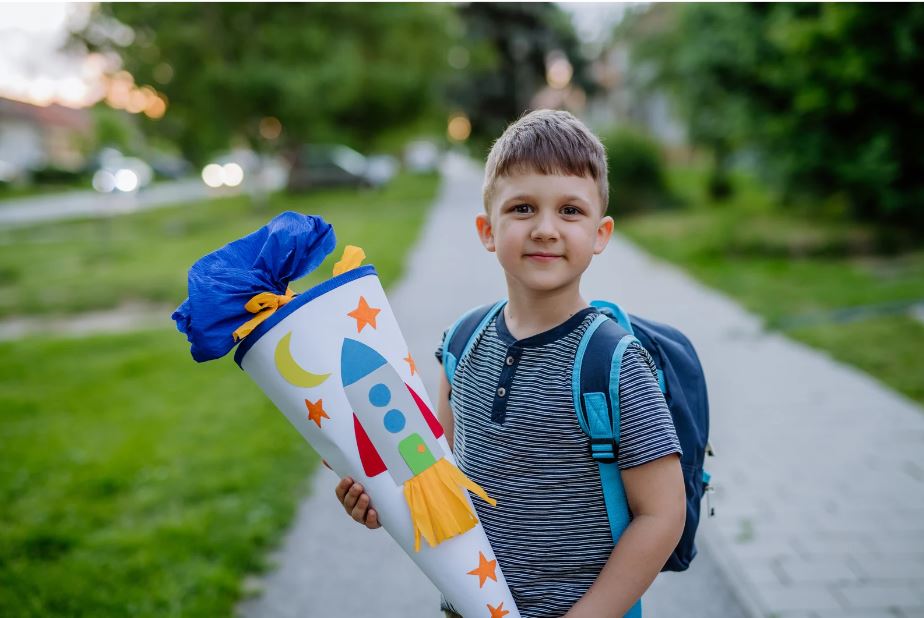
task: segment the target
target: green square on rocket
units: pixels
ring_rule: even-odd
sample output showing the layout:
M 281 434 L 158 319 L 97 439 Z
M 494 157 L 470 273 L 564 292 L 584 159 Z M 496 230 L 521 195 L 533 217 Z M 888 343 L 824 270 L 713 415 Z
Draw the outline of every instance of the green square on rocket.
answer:
M 434 457 L 424 442 L 420 434 L 414 433 L 405 438 L 399 443 L 398 448 L 400 454 L 415 476 L 419 474 L 437 462 Z

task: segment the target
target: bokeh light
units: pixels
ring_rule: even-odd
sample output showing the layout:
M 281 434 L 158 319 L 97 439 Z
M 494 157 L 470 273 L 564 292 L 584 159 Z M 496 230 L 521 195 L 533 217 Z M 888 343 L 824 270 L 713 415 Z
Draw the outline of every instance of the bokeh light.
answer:
M 468 139 L 471 133 L 471 123 L 469 119 L 466 115 L 460 113 L 452 116 L 449 121 L 447 129 L 447 134 L 451 140 L 460 142 Z
M 115 189 L 116 183 L 114 174 L 110 170 L 100 169 L 94 175 L 92 181 L 92 185 L 95 190 L 102 193 L 110 193 Z
M 282 125 L 278 118 L 270 116 L 271 117 L 265 117 L 260 121 L 259 130 L 261 136 L 265 139 L 272 140 L 276 139 L 280 136 L 282 129 Z
M 202 179 L 206 185 L 212 188 L 217 188 L 222 186 L 224 182 L 224 173 L 221 165 L 212 163 L 205 166 L 202 171 Z
M 133 170 L 127 169 L 121 169 L 116 172 L 114 179 L 115 181 L 115 187 L 119 190 L 125 192 L 131 192 L 138 188 L 139 184 L 139 179 L 137 174 Z
M 244 173 L 242 167 L 236 163 L 226 163 L 221 168 L 224 184 L 230 187 L 235 187 L 240 185 L 244 177 Z
M 565 55 L 559 51 L 555 51 L 548 54 L 546 65 L 547 65 L 546 76 L 547 82 L 551 88 L 560 90 L 566 88 L 569 84 L 573 76 L 573 67 Z

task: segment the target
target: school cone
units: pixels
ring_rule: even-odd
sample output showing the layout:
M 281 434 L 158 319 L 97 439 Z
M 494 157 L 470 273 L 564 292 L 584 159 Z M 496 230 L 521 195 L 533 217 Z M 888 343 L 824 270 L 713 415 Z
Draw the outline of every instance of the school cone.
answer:
M 362 250 L 350 247 L 335 268 L 335 276 L 298 296 L 286 288 L 292 272 L 257 278 L 274 280 L 275 289 L 254 294 L 245 305 L 250 319 L 241 320 L 241 309 L 231 342 L 240 341 L 234 359 L 338 475 L 352 477 L 363 485 L 382 525 L 442 593 L 457 612 L 466 618 L 519 618 L 518 610 L 485 534 L 476 517 L 469 492 L 492 505 L 496 502 L 457 468 L 416 366 L 373 266 L 361 266 Z M 294 213 L 284 213 L 269 223 L 256 240 L 234 248 L 234 243 L 218 251 L 248 249 L 253 254 L 239 263 L 270 264 L 267 253 L 283 255 L 291 261 L 291 230 L 306 222 Z M 197 361 L 221 355 L 227 341 L 211 350 L 198 349 L 193 297 L 210 286 L 192 275 L 196 265 L 190 271 L 190 298 L 173 314 L 181 331 L 189 335 Z M 316 216 L 306 228 L 315 235 L 330 234 L 322 244 L 316 239 L 310 245 L 325 255 L 333 248 L 333 231 Z M 203 258 L 211 273 L 216 272 L 214 254 Z M 283 238 L 274 233 L 274 223 L 285 223 Z M 199 308 L 216 306 L 200 298 Z M 209 317 L 202 322 L 234 323 Z M 211 287 L 225 289 L 224 281 Z

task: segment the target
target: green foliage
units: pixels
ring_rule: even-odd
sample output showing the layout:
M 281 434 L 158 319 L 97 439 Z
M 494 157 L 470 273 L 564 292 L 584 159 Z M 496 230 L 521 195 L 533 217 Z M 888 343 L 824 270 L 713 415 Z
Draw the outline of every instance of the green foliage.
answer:
M 92 134 L 93 140 L 87 152 L 90 153 L 102 147 L 112 147 L 127 155 L 140 155 L 144 148 L 144 140 L 134 119 L 126 112 L 109 108 L 104 105 L 97 105 L 92 110 L 94 129 Z
M 272 146 L 259 136 L 260 119 L 273 115 L 282 122 L 281 146 L 307 142 L 342 141 L 361 148 L 371 144 L 383 127 L 401 127 L 424 118 L 439 119 L 440 129 L 445 121 L 440 105 L 441 83 L 455 18 L 451 5 L 421 4 L 282 3 L 198 4 L 103 3 L 80 36 L 89 48 L 115 48 L 138 83 L 152 85 L 168 96 L 168 113 L 161 121 L 145 121 L 149 128 L 178 142 L 186 154 L 201 162 L 213 151 L 228 148 L 229 139 L 243 140 L 261 148 Z M 97 34 L 111 17 L 134 29 L 134 41 L 126 46 L 118 46 Z
M 321 215 L 335 227 L 339 247 L 317 271 L 292 286 L 299 291 L 329 273 L 345 244 L 361 244 L 387 286 L 402 269 L 403 253 L 394 249 L 410 245 L 416 237 L 427 208 L 435 196 L 438 180 L 435 176 L 400 175 L 379 191 L 331 190 L 296 196 L 274 194 L 265 209 L 255 210 L 246 196 L 222 198 L 112 218 L 69 222 L 0 231 L 0 316 L 23 314 L 27 309 L 23 299 L 28 299 L 28 311 L 34 314 L 65 313 L 112 308 L 129 300 L 176 306 L 186 295 L 186 270 L 200 256 L 258 228 L 280 211 L 289 210 Z
M 637 131 L 625 128 L 621 128 L 608 132 L 601 132 L 600 137 L 607 150 L 609 190 L 609 200 L 611 211 L 620 214 L 660 208 L 672 205 L 673 201 L 667 187 L 661 151 L 657 143 L 648 136 Z
M 629 20 L 621 32 L 633 39 L 634 58 L 649 69 L 638 73 L 651 76 L 650 84 L 670 90 L 689 125 L 691 139 L 713 151 L 719 169 L 727 168 L 730 152 L 747 147 L 760 155 L 759 167 L 787 196 L 820 201 L 834 196 L 846 202 L 855 218 L 912 226 L 924 234 L 924 162 L 917 147 L 924 137 L 924 53 L 919 42 L 924 40 L 924 5 L 874 5 L 835 3 L 831 4 L 790 4 L 660 5 Z
M 591 94 L 596 83 L 587 75 L 588 63 L 579 51 L 579 42 L 568 15 L 556 4 L 543 2 L 529 3 L 474 2 L 462 4 L 458 9 L 464 33 L 462 44 L 470 48 L 471 66 L 451 77 L 447 94 L 450 104 L 466 112 L 472 121 L 473 140 L 481 146 L 487 146 L 503 132 L 507 125 L 526 112 L 536 92 L 546 86 L 546 55 L 553 51 L 563 52 L 574 67 L 574 84 Z

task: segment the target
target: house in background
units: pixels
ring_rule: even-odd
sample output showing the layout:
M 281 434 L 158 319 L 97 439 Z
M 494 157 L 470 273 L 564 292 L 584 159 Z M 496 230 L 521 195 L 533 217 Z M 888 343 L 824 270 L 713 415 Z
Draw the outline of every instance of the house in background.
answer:
M 78 146 L 80 141 L 92 133 L 92 120 L 87 109 L 75 109 L 57 105 L 43 107 L 0 97 L 0 180 L 13 180 L 33 170 L 51 166 L 74 171 L 84 164 L 84 158 Z

